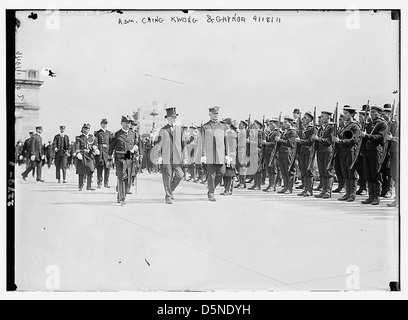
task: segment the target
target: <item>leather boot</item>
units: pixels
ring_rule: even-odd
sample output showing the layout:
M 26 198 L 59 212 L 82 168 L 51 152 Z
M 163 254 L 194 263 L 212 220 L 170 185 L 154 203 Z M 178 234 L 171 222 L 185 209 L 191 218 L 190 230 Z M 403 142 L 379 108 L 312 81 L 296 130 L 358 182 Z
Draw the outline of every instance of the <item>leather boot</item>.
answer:
M 315 196 L 315 198 L 323 198 L 323 197 L 326 193 L 326 188 L 327 190 L 326 183 L 326 178 L 322 177 L 320 177 L 321 187 L 322 185 L 322 190 L 320 194 Z
M 345 181 L 346 193 L 342 196 L 344 197 L 339 198 L 338 201 L 347 201 L 349 198 L 351 194 L 350 181 L 352 180 L 345 179 Z
M 294 183 L 295 177 L 293 176 L 289 176 L 287 180 L 288 180 L 288 190 L 291 195 L 293 192 L 294 187 Z
M 284 187 L 280 192 L 279 190 L 278 194 L 283 194 L 287 192 L 288 190 L 288 178 L 287 176 L 283 176 L 282 178 L 284 183 Z
M 377 183 L 373 183 L 373 200 L 371 204 L 372 205 L 379 205 L 380 203 L 380 198 L 379 200 L 381 189 L 381 185 L 380 187 Z
M 373 183 L 369 182 L 368 183 L 368 188 L 369 198 L 364 201 L 360 202 L 363 204 L 371 204 L 373 202 L 374 198 L 374 196 Z
M 332 195 L 332 188 L 333 182 L 333 178 L 326 178 L 326 193 L 323 195 L 322 199 L 330 199 Z
M 348 198 L 347 202 L 354 202 L 356 198 L 356 194 L 358 181 L 355 178 L 354 180 L 350 180 L 350 189 L 351 187 L 350 197 Z

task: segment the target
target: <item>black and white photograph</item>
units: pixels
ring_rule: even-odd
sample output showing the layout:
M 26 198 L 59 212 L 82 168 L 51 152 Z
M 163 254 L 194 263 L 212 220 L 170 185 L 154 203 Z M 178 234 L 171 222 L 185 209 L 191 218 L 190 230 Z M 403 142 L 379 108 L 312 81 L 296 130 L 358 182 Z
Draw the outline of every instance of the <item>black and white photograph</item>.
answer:
M 7 76 L 7 85 L 14 87 L 13 106 L 9 104 L 7 125 L 14 149 L 6 150 L 13 165 L 13 181 L 9 180 L 7 206 L 12 211 L 14 226 L 14 290 L 18 292 L 314 292 L 381 292 L 400 291 L 400 198 L 401 94 L 401 9 L 361 9 L 356 6 L 335 9 L 227 9 L 210 10 L 202 9 L 67 9 L 55 7 L 7 11 L 8 24 L 12 19 L 14 26 L 6 35 L 13 38 L 15 71 Z

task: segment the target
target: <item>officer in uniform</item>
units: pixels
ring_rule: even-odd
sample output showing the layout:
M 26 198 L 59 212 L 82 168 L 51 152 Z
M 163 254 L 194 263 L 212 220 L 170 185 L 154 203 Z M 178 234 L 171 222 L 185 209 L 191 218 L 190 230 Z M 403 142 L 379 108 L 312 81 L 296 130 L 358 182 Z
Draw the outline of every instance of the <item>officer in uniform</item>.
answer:
M 314 197 L 319 198 L 327 199 L 331 198 L 331 193 L 333 181 L 333 168 L 330 164 L 330 160 L 332 157 L 333 152 L 332 141 L 334 130 L 334 126 L 330 122 L 333 113 L 326 111 L 322 111 L 321 116 L 322 125 L 319 130 L 317 135 L 313 135 L 312 139 L 318 142 L 317 160 L 318 164 L 318 168 L 322 185 L 322 192 Z
M 263 161 L 264 165 L 267 169 L 269 180 L 269 184 L 267 188 L 262 191 L 269 193 L 276 191 L 276 183 L 278 171 L 277 165 L 278 159 L 276 150 L 277 146 L 276 137 L 280 137 L 280 128 L 278 127 L 279 121 L 277 118 L 272 118 L 268 123 L 269 129 L 264 140 L 261 142 L 264 146 L 264 157 Z
M 110 188 L 109 184 L 109 180 L 110 170 L 112 166 L 111 158 L 109 158 L 109 146 L 112 141 L 113 137 L 110 131 L 107 130 L 108 123 L 107 119 L 101 119 L 101 129 L 95 133 L 95 144 L 98 148 L 100 150 L 100 154 L 95 157 L 95 163 L 97 171 L 97 189 L 101 188 L 103 182 L 105 188 Z
M 391 165 L 390 161 L 391 151 L 391 143 L 388 143 L 388 146 L 386 150 L 385 149 L 386 155 L 384 161 L 382 164 L 381 170 L 380 172 L 382 180 L 382 191 L 380 196 L 388 199 L 392 197 L 392 184 Z M 382 115 L 381 115 L 383 120 L 385 120 L 387 124 L 390 122 L 391 118 L 392 107 L 391 104 L 385 104 L 384 107 Z
M 301 133 L 301 137 L 296 138 L 296 142 L 300 145 L 299 158 L 299 162 L 301 174 L 302 182 L 304 189 L 298 196 L 307 197 L 313 196 L 313 187 L 314 183 L 312 170 L 309 170 L 309 164 L 311 157 L 313 157 L 312 151 L 312 147 L 315 142 L 312 138 L 316 133 L 316 130 L 312 123 L 314 119 L 314 115 L 310 112 L 306 112 L 304 116 L 302 121 L 303 129 Z
M 358 110 L 347 105 L 343 108 L 345 124 L 343 128 L 339 131 L 338 137 L 333 137 L 334 141 L 338 147 L 338 152 L 340 160 L 341 172 L 345 182 L 346 192 L 342 197 L 338 199 L 340 201 L 355 202 L 358 182 L 358 175 L 356 170 L 351 167 L 356 156 L 356 149 L 360 135 L 360 127 L 354 118 Z
M 61 183 L 61 169 L 63 173 L 63 184 L 68 183 L 66 182 L 68 162 L 68 158 L 70 151 L 70 146 L 69 137 L 65 133 L 66 126 L 60 125 L 60 133 L 55 136 L 53 142 L 53 148 L 55 152 L 56 179 L 58 180 L 58 183 Z
M 249 190 L 261 190 L 262 178 L 262 172 L 263 168 L 262 155 L 263 143 L 262 145 L 263 137 L 263 124 L 259 120 L 255 120 L 252 127 L 253 131 L 251 133 L 256 135 L 252 141 L 250 141 L 250 144 L 255 145 L 257 146 L 258 156 L 258 164 L 257 171 L 254 175 L 254 185 L 251 187 L 247 189 Z
M 132 176 L 133 162 L 138 160 L 139 155 L 138 152 L 139 150 L 137 138 L 134 132 L 129 129 L 132 121 L 130 117 L 122 116 L 121 122 L 122 128 L 116 132 L 110 144 L 108 152 L 109 157 L 108 160 L 111 161 L 113 153 L 115 152 L 115 162 L 116 174 L 118 181 L 118 189 L 117 202 L 123 206 L 125 205 L 126 196 L 126 192 L 128 189 L 129 184 L 131 184 Z
M 26 181 L 27 176 L 32 170 L 36 170 L 37 174 L 36 182 L 44 182 L 41 177 L 42 175 L 42 162 L 45 158 L 45 153 L 44 146 L 42 142 L 42 138 L 41 135 L 43 131 L 42 126 L 36 126 L 36 132 L 31 138 L 29 145 L 29 152 L 31 164 L 24 173 L 22 173 L 23 180 Z
M 379 106 L 372 106 L 370 114 L 371 116 L 371 121 L 367 126 L 365 132 L 362 132 L 364 152 L 363 157 L 364 174 L 368 184 L 369 194 L 369 198 L 361 203 L 364 204 L 379 205 L 380 201 L 379 197 L 381 193 L 381 187 L 382 185 L 381 176 L 379 172 L 381 155 L 384 150 L 384 144 L 386 137 L 388 134 L 388 125 L 380 116 L 383 111 L 383 108 Z
M 182 128 L 176 125 L 176 120 L 178 115 L 175 107 L 166 108 L 166 117 L 168 124 L 160 130 L 154 150 L 157 150 L 159 157 L 158 163 L 162 166 L 162 176 L 165 193 L 165 202 L 170 205 L 173 204 L 174 198 L 174 192 L 184 177 L 183 169 L 188 163 L 188 157 L 186 145 Z
M 92 187 L 92 181 L 93 173 L 95 169 L 94 162 L 94 156 L 99 153 L 99 151 L 96 146 L 93 145 L 94 141 L 93 135 L 89 135 L 90 128 L 91 128 L 89 124 L 84 124 L 81 131 L 81 135 L 76 137 L 75 146 L 75 155 L 77 159 L 76 170 L 76 174 L 78 174 L 78 181 L 79 191 L 82 191 L 83 189 L 85 178 L 87 181 L 87 191 L 92 191 L 96 190 Z
M 225 162 L 228 162 L 228 153 L 226 139 L 226 126 L 218 121 L 219 111 L 220 107 L 217 106 L 209 108 L 209 115 L 211 120 L 202 126 L 202 135 L 203 139 L 202 156 L 201 163 L 206 164 L 208 175 L 208 197 L 209 201 L 213 202 L 217 201 L 214 196 L 216 187 L 222 182 L 222 179 L 226 172 Z
M 281 194 L 293 193 L 294 181 L 295 169 L 290 167 L 291 164 L 295 155 L 296 141 L 297 136 L 296 129 L 293 127 L 294 119 L 288 116 L 287 115 L 284 119 L 283 127 L 284 131 L 282 137 L 276 136 L 275 140 L 279 145 L 279 164 L 283 179 L 284 183 L 284 188 L 277 193 Z

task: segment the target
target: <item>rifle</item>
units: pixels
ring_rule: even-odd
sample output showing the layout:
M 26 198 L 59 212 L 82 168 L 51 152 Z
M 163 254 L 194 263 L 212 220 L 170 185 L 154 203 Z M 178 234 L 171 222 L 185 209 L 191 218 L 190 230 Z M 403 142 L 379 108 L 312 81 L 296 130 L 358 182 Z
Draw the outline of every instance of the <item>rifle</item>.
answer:
M 300 144 L 296 142 L 295 145 L 295 153 L 294 153 L 292 161 L 289 167 L 289 171 L 292 171 L 294 167 L 296 159 L 297 158 L 299 153 L 300 153 L 300 149 L 301 145 Z M 303 129 L 301 117 L 301 113 L 300 116 L 298 119 L 297 125 L 298 135 L 300 138 L 302 135 Z
M 378 169 L 378 174 L 381 170 L 383 165 L 389 151 L 389 140 L 386 140 L 384 144 L 383 152 L 380 159 L 380 165 Z M 392 108 L 391 115 L 389 120 L 388 123 L 389 134 L 391 134 L 391 126 L 394 119 L 395 105 L 395 99 L 392 106 Z
M 268 167 L 272 167 L 273 165 L 273 161 L 275 158 L 277 154 L 278 150 L 278 142 L 275 142 L 275 145 L 273 150 L 271 154 L 272 155 L 270 160 L 268 164 Z M 279 119 L 279 127 L 278 129 L 280 133 L 281 128 L 282 112 L 280 112 Z M 281 138 L 281 133 L 280 136 Z
M 314 170 L 314 165 L 317 149 L 317 144 L 318 142 L 313 140 L 312 143 L 312 145 L 310 155 L 308 166 L 308 170 L 310 171 Z M 316 121 L 317 113 L 317 109 L 318 108 L 314 107 L 314 116 L 313 125 L 315 131 L 317 123 Z
M 363 139 L 362 135 L 361 135 L 358 143 L 357 146 L 355 154 L 355 157 L 350 167 L 350 170 L 353 170 L 356 164 L 357 164 L 362 151 Z M 370 100 L 368 100 L 367 105 L 365 112 L 365 120 L 362 127 L 361 132 L 361 133 L 366 131 L 367 122 Z
M 337 137 L 338 135 L 338 102 L 336 105 L 334 116 L 334 126 L 333 137 Z M 327 170 L 331 170 L 330 169 L 334 164 L 334 160 L 336 156 L 335 148 L 335 144 L 336 144 L 333 140 L 332 145 L 332 151 L 329 162 L 327 168 Z

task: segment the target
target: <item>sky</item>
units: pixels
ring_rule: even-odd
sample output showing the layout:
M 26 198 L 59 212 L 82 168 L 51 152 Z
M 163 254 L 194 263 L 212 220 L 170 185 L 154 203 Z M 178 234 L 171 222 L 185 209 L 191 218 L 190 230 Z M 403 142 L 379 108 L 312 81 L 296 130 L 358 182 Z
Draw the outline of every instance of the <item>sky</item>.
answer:
M 28 18 L 31 12 L 21 11 L 16 14 L 22 23 L 16 35 L 17 50 L 23 52 L 22 69 L 34 69 L 49 68 L 58 74 L 56 78 L 40 77 L 43 83 L 40 93 L 40 123 L 44 128 L 43 138 L 50 139 L 57 133 L 61 124 L 67 125 L 66 133 L 73 137 L 79 134 L 83 123 L 91 123 L 91 131 L 99 129 L 101 118 L 108 118 L 110 130 L 119 130 L 121 115 L 130 115 L 140 107 L 151 108 L 153 100 L 161 107 L 165 104 L 177 107 L 181 122 L 199 124 L 208 120 L 208 108 L 215 105 L 221 106 L 221 118 L 246 119 L 250 113 L 252 118 L 277 117 L 281 111 L 286 115 L 298 108 L 305 112 L 313 109 L 334 111 L 337 101 L 341 107 L 346 104 L 359 108 L 369 100 L 371 104 L 383 105 L 397 98 L 392 92 L 399 89 L 399 22 L 391 20 L 390 12 L 358 12 L 358 16 L 346 12 L 292 11 L 223 11 L 184 13 L 177 11 L 126 11 L 122 14 L 92 11 L 57 12 L 58 18 L 44 11 L 36 11 L 37 20 Z M 208 16 L 235 16 L 245 17 L 246 22 L 208 23 Z M 197 19 L 197 23 L 172 23 L 171 17 L 189 17 Z M 252 19 L 255 15 L 275 18 L 275 23 L 256 22 Z M 142 18 L 163 18 L 163 23 L 142 23 Z M 136 21 L 139 23 L 119 24 L 119 19 Z

